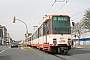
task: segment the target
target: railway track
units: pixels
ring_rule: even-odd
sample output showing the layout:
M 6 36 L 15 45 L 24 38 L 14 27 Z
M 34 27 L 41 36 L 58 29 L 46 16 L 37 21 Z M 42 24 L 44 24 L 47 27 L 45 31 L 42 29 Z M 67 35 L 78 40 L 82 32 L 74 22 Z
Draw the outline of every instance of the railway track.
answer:
M 41 51 L 37 49 L 33 48 L 33 50 L 35 50 L 46 53 L 47 54 L 52 55 L 58 58 L 60 58 L 60 60 L 83 60 L 81 59 L 80 59 L 69 54 L 62 54 L 56 53 L 52 53 L 45 51 Z M 39 52 L 38 54 L 41 56 L 42 56 Z M 36 53 L 37 53 L 37 52 L 36 51 Z
M 68 54 L 51 54 L 54 55 L 56 57 L 57 57 L 63 60 L 82 60 L 80 59 L 75 57 Z
M 69 60 L 67 59 L 57 55 L 53 55 L 63 60 Z

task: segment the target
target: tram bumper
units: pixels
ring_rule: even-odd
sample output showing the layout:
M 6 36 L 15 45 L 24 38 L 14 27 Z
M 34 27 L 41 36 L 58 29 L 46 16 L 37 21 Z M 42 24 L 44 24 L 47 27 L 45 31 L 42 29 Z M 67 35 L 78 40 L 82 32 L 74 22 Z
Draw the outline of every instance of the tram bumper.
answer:
M 57 46 L 51 46 L 50 48 L 50 52 L 62 53 L 68 53 L 69 50 L 68 47 L 63 46 L 65 47 Z
M 58 47 L 58 53 L 68 53 L 68 47 Z

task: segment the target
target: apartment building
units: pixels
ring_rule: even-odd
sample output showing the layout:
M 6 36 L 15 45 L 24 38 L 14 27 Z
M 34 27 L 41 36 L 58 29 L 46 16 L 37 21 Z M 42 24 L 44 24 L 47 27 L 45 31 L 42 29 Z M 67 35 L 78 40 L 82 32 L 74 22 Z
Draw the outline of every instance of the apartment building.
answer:
M 5 26 L 0 25 L 0 45 L 5 45 L 7 40 L 7 30 Z

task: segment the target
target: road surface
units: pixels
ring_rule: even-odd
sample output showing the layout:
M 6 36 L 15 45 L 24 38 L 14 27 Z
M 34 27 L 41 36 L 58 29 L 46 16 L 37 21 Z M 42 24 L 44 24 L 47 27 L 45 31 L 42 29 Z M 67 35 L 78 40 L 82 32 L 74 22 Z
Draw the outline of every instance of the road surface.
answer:
M 50 54 L 39 50 L 34 48 L 27 49 L 15 48 L 6 48 L 5 51 L 4 50 L 1 54 L 0 52 L 0 60 L 90 60 L 90 49 L 74 49 L 70 50 L 68 54 L 66 55 L 54 54 Z

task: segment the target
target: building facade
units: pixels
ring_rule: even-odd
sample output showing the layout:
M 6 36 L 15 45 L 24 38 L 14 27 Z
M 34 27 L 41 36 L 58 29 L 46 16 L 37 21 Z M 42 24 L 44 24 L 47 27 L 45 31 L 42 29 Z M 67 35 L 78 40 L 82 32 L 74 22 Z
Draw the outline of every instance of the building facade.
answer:
M 5 26 L 0 25 L 0 45 L 5 45 L 7 40 L 7 30 Z
M 80 39 L 80 44 L 81 45 L 90 45 L 90 32 L 86 32 L 80 35 L 80 38 L 79 40 L 77 36 L 76 35 L 76 39 L 73 34 L 72 39 L 74 39 L 74 43 L 76 46 L 79 42 Z

